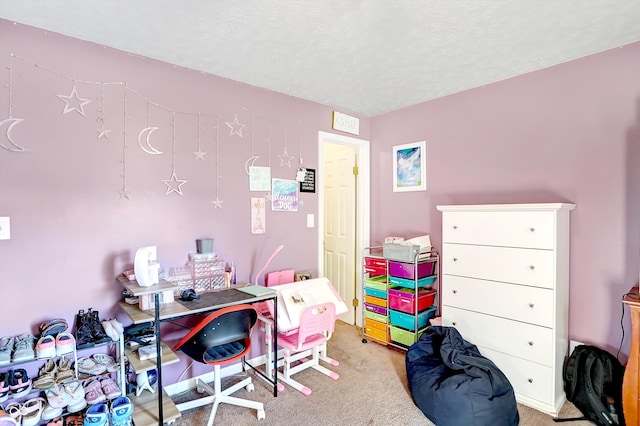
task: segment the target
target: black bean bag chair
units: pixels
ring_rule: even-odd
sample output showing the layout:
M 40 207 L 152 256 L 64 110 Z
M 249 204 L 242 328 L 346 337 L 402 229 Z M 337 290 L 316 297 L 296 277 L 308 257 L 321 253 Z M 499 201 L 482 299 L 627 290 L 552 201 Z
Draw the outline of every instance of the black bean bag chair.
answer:
M 438 426 L 516 426 L 519 422 L 519 415 L 513 389 L 509 381 L 493 362 L 481 355 L 476 346 L 464 340 L 458 331 L 451 327 L 433 326 L 428 328 L 407 352 L 405 361 L 409 386 L 414 402 L 429 419 Z

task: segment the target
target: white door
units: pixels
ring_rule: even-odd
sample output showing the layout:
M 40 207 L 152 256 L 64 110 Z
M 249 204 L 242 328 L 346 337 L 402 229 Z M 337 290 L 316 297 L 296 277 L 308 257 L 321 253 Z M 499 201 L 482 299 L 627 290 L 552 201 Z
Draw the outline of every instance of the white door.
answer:
M 324 143 L 324 158 L 323 176 L 324 182 L 324 274 L 332 283 L 348 307 L 348 311 L 339 318 L 349 324 L 355 323 L 355 312 L 353 300 L 356 296 L 356 270 L 355 265 L 356 255 L 355 250 L 356 242 L 355 238 L 356 232 L 356 176 L 353 171 L 356 167 L 357 149 L 352 146 Z

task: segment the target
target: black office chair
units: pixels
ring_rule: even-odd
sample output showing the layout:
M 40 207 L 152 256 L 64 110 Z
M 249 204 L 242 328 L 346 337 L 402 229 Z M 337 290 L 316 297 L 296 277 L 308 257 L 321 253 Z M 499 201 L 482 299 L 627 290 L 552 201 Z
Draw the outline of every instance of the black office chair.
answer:
M 257 312 L 251 305 L 245 304 L 224 308 L 211 313 L 198 324 L 182 339 L 174 346 L 174 350 L 180 350 L 193 359 L 198 362 L 214 366 L 214 388 L 200 379 L 197 379 L 197 389 L 200 393 L 207 391 L 210 395 L 205 397 L 179 404 L 178 409 L 182 411 L 213 403 L 208 425 L 212 425 L 219 403 L 226 403 L 256 409 L 258 420 L 265 419 L 264 403 L 228 396 L 244 387 L 249 391 L 253 391 L 254 387 L 249 376 L 237 383 L 221 391 L 221 382 L 220 365 L 228 364 L 241 359 L 244 372 L 244 359 L 250 348 L 250 333 L 257 320 Z

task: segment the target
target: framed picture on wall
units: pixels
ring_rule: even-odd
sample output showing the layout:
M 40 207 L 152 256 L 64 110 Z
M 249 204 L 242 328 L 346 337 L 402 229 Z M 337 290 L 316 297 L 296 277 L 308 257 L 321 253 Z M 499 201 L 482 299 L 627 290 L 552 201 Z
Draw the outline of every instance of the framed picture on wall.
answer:
M 295 275 L 295 281 L 301 281 L 308 280 L 312 278 L 312 276 L 310 272 L 296 272 Z
M 393 146 L 393 192 L 419 191 L 427 190 L 426 179 L 426 141 L 420 141 L 411 143 Z

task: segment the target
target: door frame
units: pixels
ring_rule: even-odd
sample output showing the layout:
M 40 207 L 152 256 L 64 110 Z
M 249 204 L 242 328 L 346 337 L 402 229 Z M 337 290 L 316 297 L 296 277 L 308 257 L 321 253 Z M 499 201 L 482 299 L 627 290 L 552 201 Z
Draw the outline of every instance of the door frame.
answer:
M 316 174 L 318 195 L 318 270 L 321 275 L 324 270 L 324 207 L 325 203 L 324 196 L 324 179 L 323 175 L 324 159 L 323 151 L 325 143 L 329 143 L 350 146 L 357 149 L 358 165 L 358 177 L 356 191 L 356 238 L 355 269 L 356 283 L 355 296 L 358 301 L 358 305 L 355 309 L 356 315 L 355 321 L 357 326 L 362 326 L 362 270 L 362 254 L 370 243 L 370 141 L 328 132 L 318 131 L 318 163 L 320 171 Z M 345 301 L 346 304 L 352 301 Z

